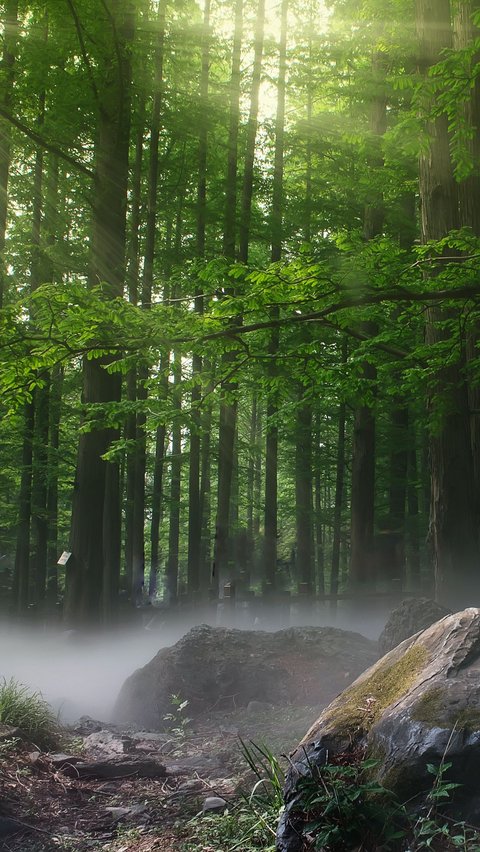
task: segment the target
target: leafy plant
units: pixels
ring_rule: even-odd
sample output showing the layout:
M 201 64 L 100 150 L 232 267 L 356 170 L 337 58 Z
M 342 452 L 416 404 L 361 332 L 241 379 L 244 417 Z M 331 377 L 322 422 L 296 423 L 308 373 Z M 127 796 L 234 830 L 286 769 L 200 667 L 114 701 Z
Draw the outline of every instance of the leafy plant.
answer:
M 283 806 L 283 788 L 285 780 L 285 774 L 278 759 L 266 745 L 259 745 L 252 741 L 248 745 L 240 737 L 241 750 L 245 761 L 257 779 L 255 784 L 248 798 L 249 802 L 279 809 Z
M 298 807 L 305 819 L 304 832 L 316 849 L 327 849 L 333 852 L 357 848 L 375 848 L 380 844 L 384 850 L 392 849 L 394 842 L 404 837 L 406 833 L 404 825 L 405 811 L 394 793 L 388 790 L 372 778 L 372 771 L 378 762 L 373 760 L 358 760 L 356 756 L 338 755 L 336 763 L 327 763 L 321 767 L 310 765 L 311 773 L 300 781 L 299 790 L 301 797 Z
M 26 687 L 19 684 L 12 678 L 8 681 L 4 679 L 0 686 L 0 722 L 6 725 L 19 728 L 24 736 L 39 748 L 46 750 L 59 747 L 64 739 L 64 733 L 50 706 L 38 692 L 32 692 Z
M 163 720 L 168 723 L 168 728 L 170 732 L 178 738 L 182 740 L 186 738 L 188 727 L 191 721 L 189 717 L 185 715 L 185 710 L 189 704 L 188 700 L 183 699 L 177 694 L 172 694 L 170 697 L 170 701 L 172 706 L 172 710 L 163 716 Z
M 240 744 L 243 757 L 247 765 L 257 779 L 251 791 L 243 795 L 241 802 L 221 814 L 198 817 L 189 823 L 189 842 L 181 848 L 185 851 L 198 849 L 198 842 L 208 838 L 208 849 L 212 852 L 253 852 L 260 849 L 264 852 L 274 852 L 276 829 L 280 810 L 283 805 L 283 786 L 285 778 L 284 771 L 278 759 L 266 745 L 260 745 L 253 742 L 247 744 L 240 738 Z
M 407 852 L 418 852 L 425 849 L 439 849 L 446 850 L 463 849 L 472 852 L 480 852 L 480 833 L 462 821 L 453 821 L 440 812 L 439 806 L 449 800 L 453 791 L 462 785 L 457 782 L 447 780 L 445 776 L 452 764 L 443 760 L 438 767 L 432 764 L 427 764 L 427 771 L 435 778 L 421 813 L 413 825 L 412 830 L 412 838 Z

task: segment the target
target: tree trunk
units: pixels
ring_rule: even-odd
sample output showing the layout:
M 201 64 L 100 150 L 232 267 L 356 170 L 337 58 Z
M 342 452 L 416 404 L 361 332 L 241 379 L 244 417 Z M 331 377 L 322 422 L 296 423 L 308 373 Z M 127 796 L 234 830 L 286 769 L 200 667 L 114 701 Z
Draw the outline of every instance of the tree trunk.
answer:
M 477 524 L 473 459 L 471 450 L 468 393 L 463 374 L 464 363 L 460 362 L 442 369 L 438 377 L 438 385 L 430 400 L 430 415 L 436 419 L 438 405 L 442 406 L 440 427 L 430 438 L 431 485 L 430 536 L 433 552 L 437 599 L 450 607 L 458 608 L 480 602 L 478 530 Z M 458 226 L 457 193 L 451 165 L 447 116 L 441 113 L 430 121 L 429 131 L 430 141 L 429 152 L 420 157 L 420 189 L 422 220 L 422 241 L 441 239 L 451 230 Z M 419 63 L 421 72 L 426 75 L 429 69 L 452 44 L 449 0 L 437 0 L 434 8 L 429 0 L 417 0 L 417 23 L 420 46 Z M 444 333 L 439 326 L 439 321 L 446 318 L 445 312 L 436 307 L 429 309 L 426 331 L 426 343 L 432 345 L 444 339 Z
M 166 426 L 163 424 L 156 429 L 155 456 L 153 476 L 153 485 L 151 501 L 151 509 L 152 515 L 150 532 L 151 554 L 151 559 L 149 585 L 149 597 L 152 598 L 156 595 L 158 574 L 160 563 L 160 528 L 163 511 L 163 482 L 165 463 L 165 452 Z
M 236 244 L 236 214 L 237 192 L 238 146 L 238 138 L 240 119 L 241 50 L 243 23 L 243 0 L 235 0 L 235 24 L 232 59 L 232 68 L 230 86 L 230 104 L 227 161 L 227 173 L 225 187 L 225 213 L 223 243 L 223 250 L 225 257 L 233 260 L 235 256 Z
M 409 441 L 408 407 L 397 402 L 391 413 L 390 438 L 391 451 L 390 456 L 389 487 L 389 532 L 391 539 L 391 554 L 390 563 L 387 567 L 391 577 L 402 581 L 402 586 L 405 579 L 405 519 Z
M 312 526 L 313 503 L 312 492 L 312 411 L 310 401 L 302 400 L 297 410 L 296 441 L 296 475 L 295 479 L 296 505 L 297 574 L 302 593 L 315 594 L 312 552 L 313 535 Z
M 176 604 L 178 599 L 179 551 L 180 516 L 181 478 L 181 422 L 180 418 L 181 412 L 181 359 L 179 353 L 174 353 L 173 370 L 174 379 L 173 398 L 174 417 L 172 429 L 171 462 L 170 513 L 167 568 L 166 573 L 166 599 L 169 604 Z
M 322 418 L 318 414 L 316 418 L 315 440 L 314 479 L 314 527 L 315 549 L 315 570 L 316 572 L 318 595 L 324 595 L 326 590 L 325 577 L 325 539 L 324 508 L 322 502 L 322 475 L 324 479 L 329 475 L 325 467 L 326 461 L 322 466 L 323 455 L 321 441 L 322 443 Z
M 200 565 L 200 586 L 202 594 L 206 595 L 211 585 L 211 543 L 210 539 L 211 529 L 211 451 L 212 406 L 208 403 L 203 412 L 202 419 L 201 469 L 199 510 L 201 522 Z
M 477 237 L 480 236 L 480 175 L 477 170 L 480 159 L 480 81 L 476 75 L 469 100 L 462 105 L 463 119 L 472 138 L 463 141 L 468 147 L 468 152 L 472 161 L 472 167 L 470 175 L 458 185 L 459 217 L 459 225 L 469 227 Z M 473 22 L 473 14 L 478 14 L 480 7 L 480 0 L 460 0 L 454 6 L 454 47 L 460 51 L 471 46 L 480 36 L 480 30 Z M 477 523 L 480 515 L 480 391 L 477 380 L 468 380 L 468 391 L 470 415 L 470 427 L 475 484 Z M 479 357 L 480 328 L 478 323 L 467 332 L 466 352 L 467 366 Z M 480 60 L 478 50 L 471 59 L 472 69 Z
M 58 592 L 58 574 L 57 561 L 59 556 L 58 531 L 58 480 L 61 408 L 64 372 L 62 367 L 57 367 L 52 370 L 51 381 L 49 415 L 48 477 L 47 511 L 48 519 L 47 583 L 47 600 L 49 611 L 53 612 L 57 604 Z
M 265 18 L 265 0 L 259 0 L 257 10 L 255 29 L 254 59 L 250 99 L 250 106 L 245 147 L 245 157 L 242 198 L 241 205 L 241 215 L 239 229 L 239 260 L 248 264 L 249 244 L 254 172 L 255 150 L 258 121 L 259 95 L 261 79 Z
M 352 454 L 350 582 L 353 586 L 372 585 L 376 579 L 374 564 L 375 465 L 376 459 L 376 427 L 374 411 L 370 405 L 361 404 L 355 409 Z M 374 56 L 372 66 L 372 82 L 374 89 L 370 107 L 371 152 L 369 158 L 371 167 L 378 169 L 383 168 L 383 159 L 380 147 L 380 141 L 386 129 L 385 66 L 384 54 L 379 53 Z M 367 202 L 364 213 L 364 238 L 370 240 L 382 232 L 384 216 L 383 194 L 374 186 L 371 197 Z M 376 368 L 366 361 L 362 371 L 366 386 L 374 387 L 376 376 Z M 363 323 L 361 329 L 369 336 L 376 334 L 376 326 L 371 323 Z
M 217 487 L 217 511 L 212 580 L 213 588 L 217 593 L 227 579 L 228 569 L 231 488 L 233 464 L 234 438 L 236 428 L 237 406 L 237 384 L 232 375 L 232 368 L 236 355 L 233 350 L 223 356 L 223 366 L 227 373 L 227 377 L 222 383 L 222 389 L 227 398 L 223 397 L 220 408 L 218 472 Z M 235 261 L 238 148 L 238 136 L 240 117 L 240 75 L 241 47 L 243 24 L 243 0 L 236 0 L 235 9 L 235 24 L 232 59 L 232 70 L 230 88 L 230 105 L 226 184 L 225 189 L 225 210 L 223 248 L 225 258 Z
M 125 239 L 130 121 L 131 49 L 134 33 L 134 10 L 130 0 L 118 0 L 111 18 L 106 16 L 104 21 L 105 53 L 100 71 L 103 84 L 97 90 L 98 124 L 95 152 L 95 195 L 93 208 L 89 279 L 90 285 L 95 286 L 102 282 L 106 295 L 112 297 L 122 296 L 124 283 Z M 94 428 L 81 434 L 79 441 L 76 478 L 73 498 L 70 549 L 72 555 L 67 566 L 65 613 L 67 620 L 75 622 L 110 618 L 119 577 L 120 531 L 120 510 L 118 465 L 102 460 L 112 440 L 117 437 L 116 430 Z M 83 361 L 83 402 L 87 409 L 91 403 L 106 403 L 120 400 L 121 382 L 119 374 L 109 374 L 106 369 L 112 359 L 107 356 Z
M 276 392 L 270 392 L 267 404 L 265 467 L 264 573 L 267 590 L 274 590 L 276 583 L 278 525 L 278 484 L 277 479 L 278 457 L 278 405 Z M 271 224 L 271 259 L 274 264 L 281 259 L 282 247 L 283 203 L 284 143 L 287 32 L 288 0 L 282 0 L 281 11 L 281 26 L 279 50 L 279 71 L 277 85 L 277 106 L 275 124 L 275 148 Z M 272 329 L 269 348 L 270 362 L 270 375 L 272 379 L 276 374 L 275 359 L 279 345 L 279 328 Z M 271 317 L 274 321 L 279 316 L 278 307 L 271 309 Z
M 192 424 L 190 431 L 189 494 L 187 575 L 188 593 L 197 594 L 201 589 L 202 528 L 201 489 L 200 478 L 201 456 L 201 420 L 200 411 L 201 389 L 198 380 L 202 370 L 202 357 L 196 351 L 192 356 L 192 390 L 191 394 Z M 198 147 L 197 218 L 196 228 L 197 240 L 197 257 L 205 258 L 207 172 L 208 112 L 209 63 L 210 59 L 210 0 L 205 0 L 202 39 L 202 62 L 200 84 L 200 125 Z M 197 285 L 195 293 L 195 311 L 200 315 L 204 313 L 203 297 Z
M 419 504 L 418 493 L 419 486 L 417 456 L 416 437 L 414 428 L 411 425 L 410 432 L 410 444 L 408 466 L 407 502 L 408 512 L 408 540 L 409 544 L 408 553 L 408 565 L 411 584 L 414 591 L 421 591 L 420 574 Z
M 22 613 L 27 609 L 30 598 L 30 533 L 32 482 L 32 454 L 35 410 L 34 401 L 26 403 L 24 413 L 24 428 L 18 517 L 13 589 L 14 605 L 17 612 Z
M 340 559 L 342 516 L 344 497 L 345 461 L 346 403 L 343 399 L 339 406 L 338 419 L 338 429 L 335 492 L 331 570 L 330 592 L 332 596 L 331 606 L 332 610 L 336 610 L 337 602 L 336 598 L 339 590 Z M 345 336 L 342 342 L 341 357 L 342 366 L 346 364 L 348 355 L 347 338 Z
M 130 236 L 128 248 L 127 279 L 129 301 L 134 305 L 138 305 L 139 295 L 139 269 L 140 247 L 141 207 L 141 186 L 145 124 L 145 97 L 141 97 L 138 112 L 138 125 L 135 148 L 135 154 L 132 172 L 130 231 Z M 136 457 L 135 447 L 136 433 L 136 412 L 132 409 L 127 416 L 125 426 L 125 438 L 127 442 L 126 461 L 125 528 L 125 572 L 127 588 L 132 591 L 133 583 L 133 541 Z M 137 369 L 134 365 L 129 371 L 126 378 L 127 399 L 132 403 L 136 403 L 137 395 Z
M 145 246 L 141 301 L 144 310 L 150 310 L 152 301 L 153 271 L 156 238 L 157 200 L 159 173 L 159 146 L 161 115 L 163 96 L 163 74 L 166 0 L 161 0 L 158 7 L 156 31 L 157 38 L 154 61 L 155 71 L 153 102 L 150 131 L 147 210 L 145 236 Z M 145 501 L 146 447 L 147 439 L 145 410 L 140 409 L 136 416 L 135 445 L 135 459 L 132 537 L 132 600 L 138 603 L 143 593 L 145 578 Z M 145 404 L 147 400 L 148 367 L 140 362 L 137 372 L 136 398 L 140 404 Z
M 14 91 L 15 62 L 16 58 L 18 33 L 18 0 L 9 0 L 5 3 L 4 24 L 3 53 L 2 57 L 3 75 L 0 98 L 3 108 L 10 114 L 13 105 Z M 6 239 L 8 204 L 8 187 L 11 159 L 11 123 L 4 119 L 0 119 L 0 135 L 2 142 L 0 149 L 0 289 L 0 310 L 3 306 L 5 293 L 6 273 L 3 259 Z

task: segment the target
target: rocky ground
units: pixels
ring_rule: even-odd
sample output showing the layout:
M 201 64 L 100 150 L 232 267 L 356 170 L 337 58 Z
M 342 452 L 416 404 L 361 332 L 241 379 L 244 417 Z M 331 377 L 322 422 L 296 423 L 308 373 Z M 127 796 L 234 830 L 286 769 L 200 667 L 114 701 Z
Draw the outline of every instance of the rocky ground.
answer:
M 163 733 L 120 728 L 84 718 L 69 732 L 73 738 L 65 755 L 42 754 L 30 744 L 21 743 L 13 753 L 0 749 L 0 825 L 0 847 L 11 852 L 37 852 L 103 850 L 110 852 L 141 852 L 178 850 L 189 837 L 188 821 L 202 810 L 210 797 L 222 797 L 231 805 L 240 799 L 242 790 L 249 791 L 254 783 L 241 752 L 240 739 L 266 745 L 278 755 L 291 751 L 314 717 L 317 709 L 290 705 L 276 708 L 253 701 L 246 709 L 228 712 L 214 712 L 193 722 L 186 721 L 185 713 L 172 720 L 172 729 Z

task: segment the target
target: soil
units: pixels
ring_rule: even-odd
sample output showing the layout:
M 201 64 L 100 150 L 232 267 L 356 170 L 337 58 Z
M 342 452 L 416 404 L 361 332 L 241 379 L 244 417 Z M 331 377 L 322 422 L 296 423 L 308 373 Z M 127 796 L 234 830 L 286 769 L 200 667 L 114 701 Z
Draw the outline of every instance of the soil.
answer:
M 219 795 L 230 804 L 240 799 L 242 790 L 249 792 L 255 781 L 241 752 L 241 740 L 264 744 L 276 755 L 286 754 L 293 749 L 318 713 L 318 708 L 292 705 L 274 708 L 257 702 L 247 709 L 210 713 L 191 722 L 182 715 L 172 721 L 172 730 L 163 735 L 86 722 L 72 730 L 74 746 L 70 743 L 68 755 L 75 755 L 85 763 L 95 761 L 116 766 L 119 761 L 153 759 L 164 766 L 163 777 L 147 778 L 132 774 L 126 777 L 81 777 L 69 763 L 62 769 L 58 759 L 40 752 L 30 744 L 20 743 L 13 753 L 0 750 L 0 848 L 8 852 L 86 852 L 91 849 L 109 852 L 168 852 L 181 849 L 181 841 L 188 839 L 188 821 L 201 811 L 205 798 Z M 13 826 L 9 819 L 16 820 L 15 832 L 10 833 Z

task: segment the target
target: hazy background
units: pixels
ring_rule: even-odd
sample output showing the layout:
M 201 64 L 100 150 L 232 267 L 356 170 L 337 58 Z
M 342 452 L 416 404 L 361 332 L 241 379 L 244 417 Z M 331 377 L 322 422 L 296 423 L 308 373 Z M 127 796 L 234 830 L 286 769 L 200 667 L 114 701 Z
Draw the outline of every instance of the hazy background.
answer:
M 141 625 L 108 634 L 93 634 L 47 629 L 37 625 L 23 629 L 0 622 L 0 679 L 14 679 L 32 689 L 41 692 L 65 722 L 73 722 L 84 714 L 100 720 L 108 720 L 121 685 L 132 672 L 146 663 L 162 648 L 172 645 L 197 621 L 187 617 L 165 620 L 158 614 L 154 620 L 147 620 L 147 627 Z M 362 614 L 351 612 L 346 606 L 338 611 L 336 619 L 327 611 L 317 612 L 310 618 L 293 613 L 292 624 L 281 624 L 275 615 L 254 624 L 245 617 L 243 625 L 236 614 L 236 625 L 226 623 L 230 614 L 221 611 L 209 623 L 269 630 L 296 624 L 333 625 L 344 629 L 357 631 L 372 639 L 377 639 L 384 625 L 387 615 L 386 609 L 377 602 L 375 606 Z

